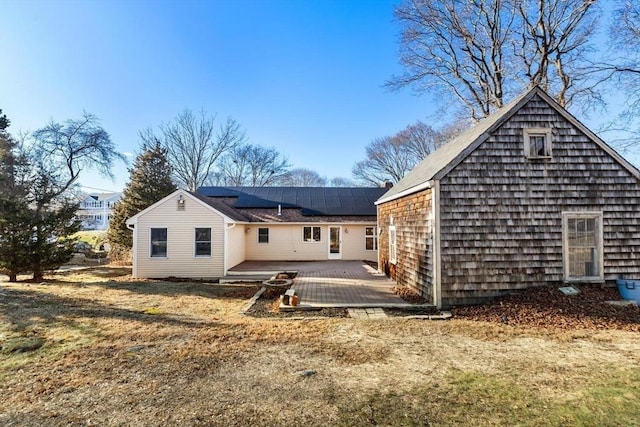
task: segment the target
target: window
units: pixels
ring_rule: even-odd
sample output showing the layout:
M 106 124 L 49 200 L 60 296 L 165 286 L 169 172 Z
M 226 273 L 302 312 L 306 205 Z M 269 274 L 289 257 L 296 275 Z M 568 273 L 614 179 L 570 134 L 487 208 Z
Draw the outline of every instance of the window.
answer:
M 396 227 L 392 225 L 393 226 L 389 226 L 389 262 L 395 264 L 397 261 L 397 252 L 396 231 Z
M 563 232 L 565 281 L 591 281 L 604 279 L 603 270 L 602 223 L 602 212 L 585 212 L 581 213 L 563 213 Z
M 550 158 L 552 155 L 552 130 L 549 128 L 532 128 L 524 130 L 524 146 L 525 156 L 530 159 L 543 158 Z
M 262 243 L 267 244 L 269 243 L 269 228 L 258 228 L 258 243 Z
M 307 226 L 303 227 L 303 241 L 306 242 L 320 242 L 321 240 L 321 227 L 317 226 Z
M 150 253 L 151 257 L 167 257 L 167 228 L 150 228 L 150 236 L 151 242 Z
M 195 256 L 211 256 L 211 228 L 195 228 Z
M 365 227 L 365 249 L 368 251 L 375 251 L 378 249 L 377 234 L 377 227 Z

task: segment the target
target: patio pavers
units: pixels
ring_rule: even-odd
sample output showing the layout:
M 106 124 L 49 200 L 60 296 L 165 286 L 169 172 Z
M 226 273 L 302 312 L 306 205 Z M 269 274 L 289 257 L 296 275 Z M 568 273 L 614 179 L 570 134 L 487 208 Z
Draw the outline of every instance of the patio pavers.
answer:
M 410 305 L 393 293 L 392 289 L 395 283 L 362 261 L 321 261 L 299 262 L 265 262 L 249 261 L 241 264 L 231 269 L 234 274 L 238 274 L 244 271 L 298 271 L 297 276 L 294 280 L 293 287 L 300 299 L 299 304 L 299 309 L 319 307 L 352 307 L 356 308 L 375 307 L 402 307 Z

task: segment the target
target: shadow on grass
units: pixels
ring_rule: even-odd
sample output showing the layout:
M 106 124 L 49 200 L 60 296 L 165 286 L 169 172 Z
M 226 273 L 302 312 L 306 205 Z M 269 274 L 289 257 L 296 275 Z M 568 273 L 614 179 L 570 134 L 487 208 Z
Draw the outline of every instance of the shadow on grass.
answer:
M 0 318 L 14 325 L 17 330 L 23 330 L 42 324 L 60 324 L 72 327 L 79 327 L 79 319 L 114 319 L 134 321 L 172 326 L 200 327 L 212 327 L 218 323 L 194 319 L 163 315 L 151 315 L 141 312 L 80 298 L 63 297 L 40 290 L 1 288 L 0 293 Z
M 97 286 L 105 289 L 126 291 L 143 295 L 174 296 L 182 295 L 195 296 L 214 299 L 249 299 L 256 293 L 260 286 L 256 285 L 239 286 L 235 285 L 221 285 L 208 283 L 194 282 L 175 282 L 159 280 L 129 281 L 84 282 L 80 283 L 73 281 L 62 281 L 58 280 L 53 282 L 76 287 Z

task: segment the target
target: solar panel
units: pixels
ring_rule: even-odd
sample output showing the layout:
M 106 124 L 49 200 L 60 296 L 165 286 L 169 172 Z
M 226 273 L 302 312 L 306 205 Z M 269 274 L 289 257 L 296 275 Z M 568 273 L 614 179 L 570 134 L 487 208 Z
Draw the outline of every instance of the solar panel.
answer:
M 330 187 L 201 187 L 197 193 L 209 197 L 237 197 L 234 207 L 244 209 L 275 208 L 279 205 L 283 208 L 300 208 L 303 215 L 376 215 L 376 208 L 373 202 L 380 198 L 388 189 L 382 188 L 370 188 L 358 187 L 352 188 Z

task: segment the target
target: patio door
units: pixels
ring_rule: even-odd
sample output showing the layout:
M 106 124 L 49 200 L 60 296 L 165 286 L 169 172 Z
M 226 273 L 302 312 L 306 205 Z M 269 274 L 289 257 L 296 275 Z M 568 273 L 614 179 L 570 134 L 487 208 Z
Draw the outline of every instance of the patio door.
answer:
M 329 226 L 329 248 L 328 259 L 342 259 L 341 248 L 341 226 Z

